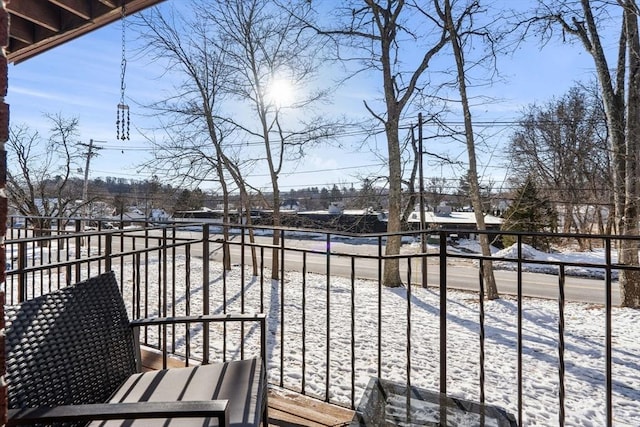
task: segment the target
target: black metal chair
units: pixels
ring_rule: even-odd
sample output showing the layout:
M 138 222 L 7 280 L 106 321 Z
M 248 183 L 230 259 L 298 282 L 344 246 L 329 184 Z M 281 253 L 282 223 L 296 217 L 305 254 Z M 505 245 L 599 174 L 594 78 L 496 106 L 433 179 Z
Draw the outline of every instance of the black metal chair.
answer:
M 108 272 L 58 291 L 6 308 L 6 380 L 8 385 L 9 425 L 46 425 L 54 423 L 65 425 L 136 426 L 140 425 L 185 426 L 257 426 L 261 421 L 267 426 L 267 386 L 265 361 L 265 315 L 221 315 L 144 319 L 130 322 L 113 272 Z M 232 321 L 259 322 L 261 331 L 261 357 L 251 359 L 145 372 L 141 372 L 140 349 L 137 338 L 137 327 L 155 325 L 225 322 Z

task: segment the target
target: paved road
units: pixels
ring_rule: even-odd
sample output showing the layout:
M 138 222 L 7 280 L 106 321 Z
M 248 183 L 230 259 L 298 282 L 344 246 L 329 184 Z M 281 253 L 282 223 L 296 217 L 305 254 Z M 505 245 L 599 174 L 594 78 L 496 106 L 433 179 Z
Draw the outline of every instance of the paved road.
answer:
M 565 280 L 565 300 L 570 301 L 605 304 L 605 284 L 603 280 L 567 276 Z M 559 291 L 559 277 L 555 275 L 536 273 L 522 273 L 522 291 L 524 296 L 551 299 L 558 299 Z M 447 266 L 447 288 L 474 291 L 478 292 L 478 268 L 473 265 L 471 261 L 456 260 Z M 499 293 L 505 295 L 517 295 L 517 275 L 515 271 L 496 270 L 495 275 Z M 356 276 L 360 278 L 378 280 L 378 261 L 373 259 L 357 259 L 356 264 Z M 351 277 L 351 257 L 339 256 L 332 256 L 330 262 L 330 274 L 344 277 Z M 327 270 L 327 256 L 318 254 L 307 254 L 307 272 L 325 274 Z M 439 286 L 440 278 L 438 259 L 430 258 L 427 267 L 427 286 Z M 287 252 L 285 256 L 285 269 L 289 271 L 302 271 L 302 253 Z M 417 258 L 412 260 L 412 284 L 421 286 L 421 261 Z M 620 301 L 618 283 L 614 282 L 612 288 L 612 304 L 618 306 Z M 240 246 L 231 246 L 232 262 L 240 262 Z M 213 260 L 222 261 L 222 253 L 220 246 L 212 249 Z M 407 282 L 407 263 L 404 259 L 401 263 L 402 278 Z M 271 250 L 264 250 L 265 266 L 270 266 L 271 258 Z M 375 254 L 378 249 L 360 248 L 364 253 Z M 270 243 L 266 238 L 259 238 L 260 243 Z M 250 262 L 248 251 L 245 262 Z M 354 250 L 358 250 L 359 245 L 353 245 Z
M 603 280 L 575 277 L 566 277 L 565 290 L 565 299 L 569 301 L 604 304 L 605 300 L 605 284 Z M 478 292 L 478 268 L 469 260 L 452 259 L 447 266 L 447 288 Z M 522 273 L 522 288 L 523 296 L 558 300 L 559 291 L 559 278 L 555 275 L 536 273 Z M 503 295 L 517 295 L 517 274 L 513 271 L 496 270 L 495 275 L 499 293 Z M 355 261 L 357 278 L 378 280 L 378 259 L 359 258 Z M 330 259 L 330 274 L 347 278 L 351 277 L 351 257 L 332 255 Z M 337 250 L 344 254 L 356 252 L 360 255 L 369 255 L 373 257 L 377 254 L 377 246 L 373 244 L 351 244 L 341 247 L 332 243 L 332 250 Z M 327 255 L 307 253 L 307 271 L 311 273 L 325 274 L 327 270 Z M 440 280 L 440 272 L 437 258 L 429 258 L 427 268 L 427 285 L 437 287 Z M 287 250 L 285 257 L 285 270 L 290 271 L 302 271 L 302 253 Z M 293 240 L 289 239 L 286 246 L 309 249 L 314 247 L 323 251 L 327 244 L 322 240 Z M 411 280 L 413 285 L 421 286 L 421 261 L 415 257 L 411 262 L 412 275 Z M 238 244 L 230 245 L 233 263 L 240 263 L 240 235 L 231 236 L 231 241 Z M 210 249 L 210 258 L 218 262 L 222 262 L 222 245 L 212 243 Z M 614 282 L 612 288 L 612 303 L 616 307 L 620 302 L 618 283 Z M 401 260 L 401 272 L 403 280 L 407 283 L 407 260 Z M 256 244 L 269 245 L 272 237 L 256 236 Z M 268 268 L 271 264 L 271 250 L 264 249 L 264 265 Z M 180 232 L 179 236 L 189 238 L 200 238 L 200 232 Z M 192 256 L 202 256 L 202 247 L 195 244 L 192 248 Z M 244 262 L 250 262 L 250 252 L 246 249 Z M 129 249 L 129 244 L 125 244 L 125 250 Z

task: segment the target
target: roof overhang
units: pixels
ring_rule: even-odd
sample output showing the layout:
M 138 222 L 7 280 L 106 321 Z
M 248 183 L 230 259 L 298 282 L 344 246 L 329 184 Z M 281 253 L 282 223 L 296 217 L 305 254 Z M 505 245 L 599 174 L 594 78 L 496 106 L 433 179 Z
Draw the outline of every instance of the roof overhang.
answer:
M 73 39 L 120 19 L 122 11 L 122 0 L 13 0 L 6 5 L 9 13 L 9 44 L 6 50 L 8 61 L 14 63 L 18 63 Z M 135 13 L 145 8 L 158 4 L 165 0 L 125 0 L 126 15 Z

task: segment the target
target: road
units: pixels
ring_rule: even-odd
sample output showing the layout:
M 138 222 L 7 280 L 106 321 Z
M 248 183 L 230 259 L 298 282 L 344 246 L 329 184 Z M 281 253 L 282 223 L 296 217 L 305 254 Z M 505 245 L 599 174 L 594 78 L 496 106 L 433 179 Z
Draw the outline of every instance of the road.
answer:
M 334 253 L 366 255 L 373 258 L 358 257 L 355 262 L 356 268 L 356 277 L 362 279 L 378 280 L 378 262 L 375 258 L 378 250 L 376 244 L 352 244 L 331 242 L 332 254 L 330 258 L 330 275 L 351 278 L 351 256 L 338 255 Z M 590 303 L 601 305 L 605 304 L 605 280 L 566 276 L 565 282 L 565 301 Z M 450 258 L 447 267 L 447 288 L 478 292 L 478 269 L 471 260 Z M 559 279 L 557 275 L 523 272 L 522 277 L 522 296 L 557 300 L 559 292 Z M 515 271 L 495 270 L 495 276 L 500 295 L 517 295 L 517 275 Z M 325 274 L 327 270 L 327 258 L 325 254 L 315 254 L 307 252 L 306 259 L 307 273 Z M 322 240 L 296 240 L 289 238 L 285 247 L 309 250 L 314 248 L 321 251 L 326 250 L 326 242 Z M 438 287 L 440 282 L 440 270 L 437 258 L 429 258 L 427 266 L 427 286 Z M 287 250 L 285 254 L 285 271 L 302 271 L 302 252 Z M 411 262 L 412 277 L 410 282 L 415 286 L 421 286 L 421 260 L 415 257 Z M 229 245 L 231 251 L 232 263 L 240 264 L 240 236 L 234 235 L 229 239 L 233 244 Z M 210 247 L 210 259 L 222 262 L 222 244 L 212 243 Z M 612 304 L 619 307 L 620 299 L 618 283 L 614 282 L 612 288 Z M 200 239 L 202 235 L 198 232 L 179 232 L 176 236 Z M 256 236 L 256 244 L 268 246 L 271 242 L 271 237 Z M 401 264 L 401 277 L 407 282 L 407 259 L 402 259 Z M 264 265 L 268 268 L 271 264 L 271 250 L 264 249 Z M 193 244 L 191 251 L 193 256 L 202 256 L 202 246 Z M 245 252 L 245 262 L 250 262 L 250 253 L 248 247 Z M 125 251 L 131 249 L 129 240 L 125 239 Z M 114 245 L 119 245 L 118 238 Z
M 565 281 L 565 300 L 569 301 L 601 304 L 605 304 L 605 280 L 566 276 Z M 559 292 L 559 277 L 555 275 L 524 272 L 522 276 L 522 296 L 557 300 Z M 447 265 L 447 288 L 478 292 L 478 268 L 469 260 L 455 260 Z M 517 295 L 517 275 L 515 271 L 495 270 L 495 276 L 500 295 Z M 358 258 L 356 262 L 356 278 L 378 280 L 378 260 Z M 330 259 L 330 274 L 342 277 L 351 277 L 351 257 L 332 255 Z M 308 253 L 306 261 L 307 265 L 307 272 L 325 274 L 327 270 L 327 259 L 326 255 Z M 437 258 L 429 258 L 427 266 L 428 286 L 440 286 L 440 272 Z M 287 251 L 285 255 L 285 271 L 302 271 L 302 253 Z M 421 286 L 421 261 L 416 258 L 411 261 L 412 285 Z M 618 282 L 614 282 L 612 288 L 612 304 L 618 307 L 620 300 Z M 232 263 L 240 263 L 240 246 L 231 245 Z M 350 245 L 356 250 L 361 250 L 370 255 L 376 254 L 377 249 L 359 247 L 373 245 Z M 221 247 L 212 248 L 212 259 L 222 262 Z M 264 250 L 264 266 L 271 266 L 271 250 Z M 407 261 L 401 260 L 401 276 L 406 282 L 407 274 Z M 269 243 L 270 239 L 258 237 L 259 244 Z M 247 250 L 245 262 L 250 262 L 249 254 Z

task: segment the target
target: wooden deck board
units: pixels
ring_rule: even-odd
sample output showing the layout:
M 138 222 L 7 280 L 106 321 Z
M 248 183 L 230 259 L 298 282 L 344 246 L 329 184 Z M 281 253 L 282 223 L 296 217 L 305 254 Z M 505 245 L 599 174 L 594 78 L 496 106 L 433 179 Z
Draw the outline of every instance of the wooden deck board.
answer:
M 313 427 L 346 426 L 351 422 L 354 412 L 348 409 L 333 405 L 292 392 L 280 389 L 276 387 L 269 387 L 268 404 L 269 426 L 290 427 Z M 143 348 L 142 352 L 143 370 L 150 370 L 162 369 L 163 365 L 162 356 L 159 352 Z M 168 357 L 166 367 L 175 368 L 186 366 L 184 361 Z
M 268 400 L 269 406 L 269 425 L 278 426 L 307 426 L 311 427 L 330 426 L 346 426 L 351 422 L 354 413 L 351 410 L 327 403 L 291 392 L 281 390 L 277 388 L 270 388 Z

